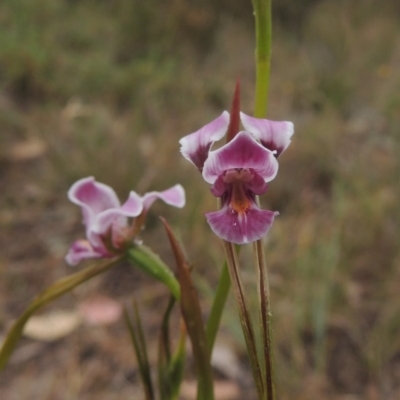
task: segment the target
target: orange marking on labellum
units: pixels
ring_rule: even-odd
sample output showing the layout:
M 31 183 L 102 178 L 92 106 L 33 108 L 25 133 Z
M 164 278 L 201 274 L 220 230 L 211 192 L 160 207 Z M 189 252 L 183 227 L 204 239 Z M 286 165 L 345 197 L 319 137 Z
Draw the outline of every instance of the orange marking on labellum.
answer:
M 244 183 L 251 181 L 253 177 L 251 172 L 247 169 L 243 168 L 236 168 L 226 171 L 224 181 L 232 186 L 232 193 L 230 202 L 229 207 L 234 211 L 240 214 L 244 213 L 251 207 L 251 202 L 246 194 L 244 187 Z
M 244 213 L 250 208 L 251 204 L 244 190 L 243 184 L 241 181 L 237 181 L 232 183 L 232 195 L 231 199 L 230 206 L 232 209 L 240 214 Z

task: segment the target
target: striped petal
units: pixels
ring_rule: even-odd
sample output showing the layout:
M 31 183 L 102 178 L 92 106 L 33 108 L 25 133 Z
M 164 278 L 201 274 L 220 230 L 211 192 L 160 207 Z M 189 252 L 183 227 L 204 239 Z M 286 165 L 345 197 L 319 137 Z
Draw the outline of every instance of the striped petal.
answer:
M 98 214 L 89 228 L 91 233 L 98 235 L 102 235 L 108 233 L 111 228 L 114 230 L 120 228 L 122 229 L 126 227 L 126 217 L 136 217 L 141 213 L 143 209 L 142 200 L 139 195 L 132 191 L 131 191 L 127 201 L 121 206 L 116 208 L 111 208 L 104 211 Z M 88 237 L 89 241 L 92 238 Z
M 274 121 L 252 117 L 241 112 L 240 114 L 242 123 L 245 130 L 251 133 L 253 137 L 260 141 L 261 144 L 268 149 L 276 152 L 276 158 L 290 145 L 291 139 L 294 132 L 294 126 L 292 122 L 284 121 Z
M 102 252 L 94 249 L 90 243 L 86 240 L 79 240 L 75 242 L 70 248 L 67 255 L 66 254 L 65 260 L 70 266 L 74 266 L 83 260 L 97 258 L 107 257 L 111 256 L 106 250 Z
M 184 157 L 191 162 L 201 171 L 206 160 L 211 146 L 214 142 L 220 140 L 226 133 L 229 123 L 229 113 L 225 110 L 221 115 L 210 123 L 206 125 L 199 130 L 182 138 L 179 142 L 181 145 L 181 152 Z
M 219 149 L 209 153 L 209 156 L 204 165 L 203 174 L 203 178 L 209 183 L 213 184 L 217 179 L 221 175 L 226 171 L 233 169 L 251 169 L 263 178 L 265 182 L 269 182 L 276 176 L 278 169 L 278 163 L 273 153 L 265 148 L 256 141 L 248 132 L 242 131 L 237 134 L 234 139 Z
M 181 208 L 185 205 L 185 192 L 183 188 L 180 184 L 178 184 L 166 190 L 161 192 L 157 192 L 153 191 L 145 194 L 142 199 L 143 205 L 144 210 L 147 211 L 151 206 L 155 200 L 160 199 L 164 201 L 164 202 L 168 204 L 176 207 Z
M 206 218 L 211 228 L 216 235 L 227 241 L 237 244 L 246 244 L 260 239 L 267 234 L 273 223 L 275 216 L 280 213 L 266 210 L 261 210 L 255 203 L 253 206 L 244 213 L 238 213 L 226 206 L 219 211 L 207 213 Z
M 94 177 L 87 177 L 80 180 L 73 184 L 68 193 L 69 200 L 75 204 L 81 207 L 83 217 L 83 221 L 88 229 L 93 222 L 96 216 L 107 209 L 120 207 L 120 202 L 114 190 L 107 185 L 95 181 Z

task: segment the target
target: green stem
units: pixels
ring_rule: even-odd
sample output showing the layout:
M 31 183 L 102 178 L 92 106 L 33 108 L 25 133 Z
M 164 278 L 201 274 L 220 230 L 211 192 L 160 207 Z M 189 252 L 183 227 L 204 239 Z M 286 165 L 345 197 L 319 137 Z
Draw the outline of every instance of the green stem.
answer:
M 267 114 L 269 84 L 270 78 L 272 31 L 271 0 L 252 0 L 255 17 L 256 41 L 256 88 L 254 116 L 260 118 L 265 118 Z M 272 352 L 270 299 L 269 286 L 265 256 L 261 239 L 254 244 L 254 247 L 257 267 L 258 281 L 259 311 L 263 345 L 265 374 L 265 379 L 264 383 L 266 388 L 267 400 L 274 400 L 273 373 Z
M 161 260 L 159 256 L 152 251 L 151 249 L 144 245 L 138 245 L 128 250 L 127 255 L 127 259 L 138 268 L 150 276 L 165 284 L 175 298 L 175 299 L 179 300 L 180 296 L 180 291 L 179 284 L 174 275 L 165 263 Z
M 255 106 L 254 117 L 263 118 L 266 116 L 268 101 L 269 82 L 270 72 L 271 47 L 272 29 L 271 6 L 271 0 L 252 0 L 255 18 L 256 42 L 256 52 L 255 56 L 256 60 L 256 85 Z
M 124 259 L 124 257 L 120 257 L 106 263 L 96 264 L 76 273 L 59 280 L 46 289 L 33 300 L 28 307 L 11 328 L 0 351 L 0 372 L 6 365 L 8 360 L 17 344 L 19 339 L 22 334 L 25 324 L 34 313 L 47 304 L 66 293 L 70 291 L 79 285 L 107 270 L 112 268 Z
M 207 322 L 206 331 L 206 335 L 208 348 L 211 356 L 216 337 L 223 311 L 230 289 L 231 285 L 227 263 L 225 262 L 222 269 L 216 292 L 209 317 Z

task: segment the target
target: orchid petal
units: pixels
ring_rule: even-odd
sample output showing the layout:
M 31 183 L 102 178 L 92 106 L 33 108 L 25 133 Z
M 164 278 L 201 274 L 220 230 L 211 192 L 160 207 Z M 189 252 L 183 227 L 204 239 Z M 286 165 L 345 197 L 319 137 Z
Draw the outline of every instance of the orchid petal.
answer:
M 251 181 L 250 182 L 246 182 L 245 185 L 246 190 L 247 190 L 256 195 L 261 195 L 265 193 L 267 191 L 268 185 L 260 175 L 256 173 L 253 173 L 253 176 Z
M 65 258 L 66 262 L 71 266 L 75 266 L 80 262 L 86 259 L 107 257 L 111 255 L 106 250 L 102 251 L 96 251 L 92 246 L 87 240 L 78 240 L 73 243 L 68 252 Z
M 112 188 L 104 184 L 95 181 L 94 177 L 87 177 L 80 180 L 73 184 L 68 193 L 69 200 L 81 207 L 83 217 L 83 221 L 88 230 L 97 215 L 107 209 L 120 207 L 120 202 L 116 194 Z
M 260 239 L 268 232 L 272 225 L 275 217 L 280 213 L 267 210 L 261 210 L 255 204 L 250 209 L 243 213 L 237 213 L 235 212 L 227 206 L 218 211 L 207 213 L 206 216 L 208 222 L 211 228 L 216 235 L 229 242 L 240 244 L 249 243 Z
M 250 132 L 256 139 L 260 141 L 263 146 L 272 151 L 276 151 L 276 158 L 290 145 L 291 139 L 294 132 L 294 126 L 292 122 L 284 121 L 274 121 L 266 119 L 261 119 L 249 116 L 241 112 L 241 121 L 246 131 Z
M 191 162 L 200 170 L 202 170 L 206 159 L 207 159 L 210 147 L 216 141 L 221 139 L 226 133 L 229 123 L 229 113 L 225 110 L 220 116 L 199 130 L 184 137 L 179 142 L 181 145 L 181 152 L 184 157 Z
M 225 182 L 224 179 L 224 175 L 221 174 L 216 180 L 213 184 L 210 190 L 211 190 L 211 193 L 216 197 L 222 197 L 228 190 L 228 186 Z
M 259 195 L 264 194 L 267 190 L 268 185 L 260 175 L 252 171 L 252 179 L 248 182 L 244 182 L 243 184 L 246 190 L 254 194 Z M 212 194 L 217 197 L 222 197 L 229 189 L 229 184 L 226 183 L 224 179 L 224 175 L 220 175 L 214 183 L 210 189 Z
M 139 216 L 143 209 L 142 200 L 139 195 L 132 191 L 131 191 L 127 201 L 120 207 L 116 208 L 111 208 L 100 213 L 96 216 L 90 228 L 90 232 L 88 237 L 91 242 L 94 238 L 93 233 L 100 235 L 106 234 L 110 229 L 116 230 L 125 229 L 127 225 L 126 220 L 126 217 L 134 217 Z M 124 216 L 125 218 L 119 218 Z
M 278 163 L 272 152 L 261 145 L 247 132 L 243 131 L 237 134 L 234 139 L 219 149 L 214 151 L 209 151 L 209 156 L 204 165 L 203 174 L 203 178 L 209 183 L 213 184 L 217 179 L 221 175 L 226 171 L 232 169 L 251 169 L 263 178 L 265 182 L 269 182 L 276 176 L 278 169 Z
M 132 191 L 131 191 L 128 198 L 124 204 L 120 207 L 121 212 L 125 215 L 129 217 L 134 217 L 139 216 L 143 209 L 143 203 L 141 198 L 136 192 Z
M 178 184 L 164 191 L 160 192 L 155 192 L 155 191 L 147 193 L 142 197 L 143 208 L 146 212 L 151 206 L 156 199 L 160 199 L 164 201 L 164 202 L 168 204 L 176 207 L 181 208 L 185 205 L 185 192 L 183 188 L 180 184 Z

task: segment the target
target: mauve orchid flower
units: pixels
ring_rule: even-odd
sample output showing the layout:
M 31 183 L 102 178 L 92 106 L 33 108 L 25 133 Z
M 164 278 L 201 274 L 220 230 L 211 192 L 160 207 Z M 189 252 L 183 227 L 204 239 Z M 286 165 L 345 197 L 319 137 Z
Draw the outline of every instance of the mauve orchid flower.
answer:
M 204 179 L 212 185 L 211 191 L 214 196 L 220 197 L 222 207 L 219 211 L 207 213 L 206 218 L 211 228 L 215 234 L 227 241 L 239 244 L 249 243 L 262 238 L 268 231 L 272 225 L 274 217 L 279 213 L 260 209 L 256 201 L 256 195 L 260 195 L 266 192 L 268 182 L 275 178 L 278 171 L 277 157 L 289 146 L 294 130 L 293 123 L 285 121 L 273 121 L 255 118 L 240 112 L 240 120 L 245 130 L 235 134 L 232 140 L 217 150 L 211 151 L 213 143 L 223 138 L 227 132 L 230 121 L 230 114 L 225 110 L 220 116 L 197 131 L 184 137 L 180 141 L 182 154 L 200 170 Z
M 96 182 L 92 176 L 80 180 L 73 184 L 68 193 L 68 199 L 82 208 L 83 222 L 86 228 L 86 240 L 77 240 L 71 247 L 66 257 L 66 262 L 70 265 L 75 265 L 83 260 L 93 258 L 113 257 L 118 254 L 122 254 L 132 243 L 133 237 L 138 231 L 128 224 L 128 217 L 139 217 L 138 220 L 143 218 L 155 199 L 160 199 L 170 205 L 181 208 L 185 203 L 185 193 L 183 187 L 179 184 L 161 192 L 150 192 L 141 197 L 132 190 L 125 203 L 121 204 L 114 190 L 110 187 L 102 183 Z

